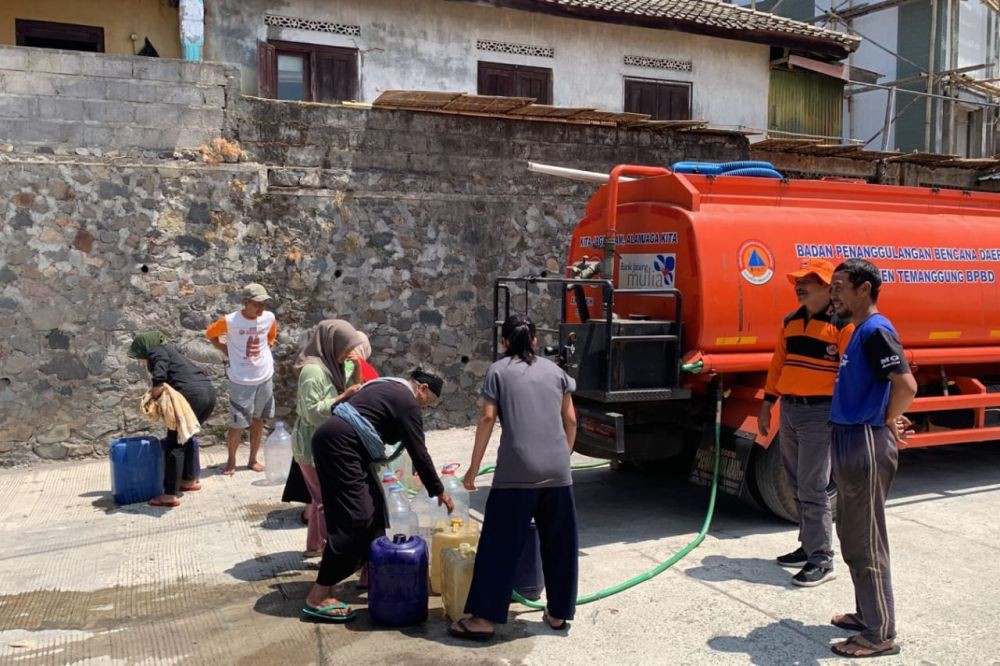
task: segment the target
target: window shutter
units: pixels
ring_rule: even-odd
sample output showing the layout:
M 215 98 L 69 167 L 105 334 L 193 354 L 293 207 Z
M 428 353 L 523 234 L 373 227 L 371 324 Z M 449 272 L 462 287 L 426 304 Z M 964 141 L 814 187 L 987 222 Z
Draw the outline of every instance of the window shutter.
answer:
M 357 56 L 354 50 L 340 52 L 328 51 L 324 50 L 316 54 L 314 101 L 322 102 L 338 102 L 357 99 Z
M 277 94 L 277 61 L 275 47 L 267 42 L 258 40 L 257 44 L 258 48 L 258 93 L 260 97 L 269 98 L 276 98 Z
M 625 111 L 646 114 L 654 120 L 684 120 L 690 118 L 690 86 L 683 84 L 676 84 L 653 81 L 625 80 Z
M 478 67 L 478 78 L 477 93 L 481 95 L 504 96 L 516 96 L 515 70 L 514 66 L 497 63 L 479 62 Z

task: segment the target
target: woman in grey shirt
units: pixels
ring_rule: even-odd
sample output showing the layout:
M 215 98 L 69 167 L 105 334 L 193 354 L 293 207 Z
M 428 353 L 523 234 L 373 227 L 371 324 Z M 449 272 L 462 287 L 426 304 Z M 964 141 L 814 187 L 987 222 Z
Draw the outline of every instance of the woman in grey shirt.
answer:
M 564 629 L 574 616 L 577 591 L 578 557 L 576 517 L 570 468 L 570 456 L 576 435 L 576 419 L 571 397 L 576 382 L 554 363 L 535 354 L 535 326 L 527 317 L 509 316 L 501 331 L 506 356 L 489 367 L 480 392 L 483 402 L 471 462 L 463 483 L 468 490 L 475 490 L 474 482 L 498 416 L 503 423 L 495 476 L 486 506 L 483 529 L 476 557 L 473 579 L 465 610 L 468 616 L 450 625 L 448 632 L 457 637 L 478 640 L 490 639 L 495 631 L 495 623 L 506 623 L 518 558 L 526 544 L 532 517 L 537 525 L 548 601 L 544 619 L 552 629 Z

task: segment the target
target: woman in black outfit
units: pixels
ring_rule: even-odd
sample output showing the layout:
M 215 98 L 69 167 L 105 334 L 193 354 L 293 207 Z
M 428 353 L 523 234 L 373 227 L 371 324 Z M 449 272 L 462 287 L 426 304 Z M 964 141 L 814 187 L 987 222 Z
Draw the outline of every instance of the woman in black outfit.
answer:
M 135 336 L 128 352 L 128 357 L 145 360 L 151 376 L 152 394 L 155 399 L 162 393 L 164 384 L 168 384 L 185 398 L 200 423 L 208 419 L 215 407 L 216 395 L 210 380 L 202 370 L 173 347 L 164 345 L 164 337 L 160 331 L 146 331 Z M 197 438 L 192 436 L 187 442 L 178 442 L 177 430 L 168 430 L 166 438 L 162 442 L 164 457 L 164 494 L 148 502 L 154 506 L 175 507 L 180 505 L 178 496 L 181 491 L 196 491 L 201 489 L 194 467 Z
M 312 440 L 314 462 L 320 482 L 328 534 L 317 579 L 306 598 L 303 614 L 325 622 L 347 622 L 355 618 L 356 612 L 331 595 L 333 586 L 353 574 L 367 561 L 371 542 L 384 534 L 387 527 L 385 504 L 380 482 L 371 471 L 373 460 L 351 422 L 335 414 L 316 430 Z M 366 383 L 356 394 L 344 399 L 359 415 L 368 421 L 384 442 L 402 442 L 429 495 L 435 498 L 451 512 L 454 507 L 451 497 L 444 489 L 425 444 L 421 408 L 428 406 L 441 395 L 443 379 L 416 369 L 407 380 L 392 378 Z

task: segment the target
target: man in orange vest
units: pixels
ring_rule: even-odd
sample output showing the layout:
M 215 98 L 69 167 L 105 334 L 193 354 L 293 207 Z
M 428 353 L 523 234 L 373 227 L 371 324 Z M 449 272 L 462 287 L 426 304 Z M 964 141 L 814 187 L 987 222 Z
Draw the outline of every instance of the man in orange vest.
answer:
M 787 274 L 801 307 L 785 317 L 767 377 L 764 402 L 759 415 L 759 433 L 766 437 L 770 431 L 773 405 L 780 399 L 780 450 L 785 471 L 794 493 L 799 520 L 799 548 L 776 559 L 781 566 L 802 567 L 790 581 L 796 586 L 813 587 L 833 579 L 832 516 L 827 490 L 831 475 L 830 438 L 830 408 L 841 354 L 851 337 L 853 326 L 837 318 L 830 306 L 830 285 L 835 265 L 824 259 L 810 259 L 803 262 L 799 270 Z

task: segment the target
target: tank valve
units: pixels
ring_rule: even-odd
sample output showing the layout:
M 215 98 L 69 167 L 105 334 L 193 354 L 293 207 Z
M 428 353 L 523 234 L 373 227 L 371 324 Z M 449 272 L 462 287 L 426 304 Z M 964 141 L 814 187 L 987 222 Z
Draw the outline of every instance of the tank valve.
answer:
M 577 264 L 569 266 L 572 277 L 578 279 L 591 279 L 600 269 L 600 260 L 591 260 L 585 255 Z

